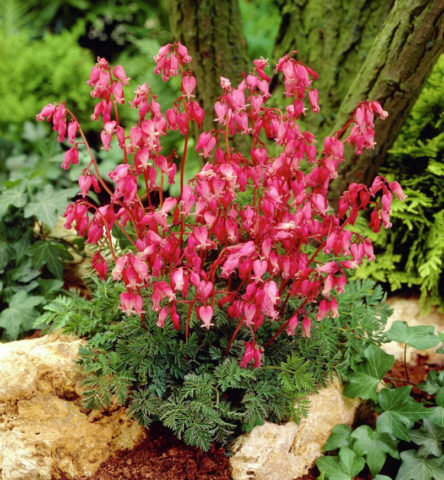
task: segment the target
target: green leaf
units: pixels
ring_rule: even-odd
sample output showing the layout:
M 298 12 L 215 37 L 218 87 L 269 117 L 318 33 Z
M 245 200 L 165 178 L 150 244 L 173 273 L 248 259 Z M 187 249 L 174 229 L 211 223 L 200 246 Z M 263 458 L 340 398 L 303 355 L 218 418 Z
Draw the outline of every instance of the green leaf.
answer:
M 324 452 L 336 450 L 344 446 L 349 446 L 349 441 L 351 430 L 349 426 L 342 424 L 335 425 L 327 441 L 324 445 L 323 450 Z
M 433 423 L 439 427 L 444 427 L 444 407 L 442 406 L 436 406 L 438 407 L 431 408 L 432 413 L 429 418 Z
M 365 464 L 364 460 L 361 456 L 357 456 L 357 455 L 354 451 L 347 447 L 342 447 L 339 452 L 339 463 L 342 469 L 349 477 L 353 478 L 364 468 Z
M 55 226 L 59 214 L 63 213 L 67 206 L 70 198 L 77 193 L 78 189 L 76 188 L 70 188 L 59 191 L 55 191 L 51 185 L 46 185 L 43 191 L 38 192 L 35 196 L 32 202 L 26 205 L 24 212 L 25 219 L 33 216 L 51 228 Z
M 35 311 L 35 306 L 40 304 L 44 299 L 40 296 L 32 296 L 23 291 L 20 291 L 11 298 L 8 309 L 7 308 L 0 313 L 0 327 L 4 328 L 6 336 L 10 339 L 13 340 L 17 339 L 21 329 L 25 330 L 31 327 L 35 318 L 39 315 L 36 309 Z
M 377 400 L 377 387 L 386 373 L 394 365 L 394 356 L 386 354 L 383 350 L 371 344 L 364 352 L 365 361 L 356 367 L 355 372 L 349 375 L 347 384 L 344 390 L 344 395 L 351 398 L 358 396 L 364 399 L 370 399 Z
M 0 241 L 0 270 L 4 269 L 4 267 L 9 263 L 11 254 L 9 246 L 6 242 L 2 241 Z
M 380 472 L 386 460 L 386 456 L 388 452 L 393 458 L 399 458 L 399 454 L 397 448 L 397 441 L 390 436 L 390 435 L 373 430 L 367 425 L 362 425 L 352 432 L 351 437 L 356 440 L 353 445 L 353 449 L 358 455 L 365 456 L 367 464 L 373 477 Z
M 424 419 L 422 427 L 411 432 L 410 433 L 410 437 L 413 442 L 420 446 L 418 451 L 419 455 L 426 457 L 431 455 L 437 457 L 441 456 L 443 452 L 442 449 L 442 445 L 444 441 L 444 428 L 441 428 L 432 423 L 429 419 Z
M 438 353 L 444 353 L 444 332 L 438 332 L 438 335 L 442 344 L 436 351 Z
M 389 340 L 404 343 L 416 349 L 427 349 L 437 345 L 440 341 L 438 337 L 434 333 L 434 326 L 416 326 L 412 327 L 408 326 L 406 322 L 399 321 L 395 321 L 387 333 L 387 337 Z
M 28 250 L 28 254 L 32 259 L 33 264 L 36 268 L 40 268 L 45 265 L 56 278 L 61 279 L 63 276 L 63 260 L 72 260 L 72 257 L 65 246 L 59 243 L 51 241 L 36 241 Z
M 319 470 L 321 474 L 320 478 L 330 480 L 352 480 L 352 478 L 343 471 L 340 464 L 337 456 L 326 456 L 316 459 L 316 465 Z
M 379 474 L 374 477 L 374 480 L 392 480 L 391 478 L 385 475 L 379 475 Z
M 414 422 L 429 416 L 432 412 L 427 408 L 412 399 L 410 395 L 411 389 L 411 385 L 390 390 L 386 388 L 381 391 L 378 397 L 379 404 L 383 411 L 377 420 L 377 430 L 382 433 L 389 433 L 400 439 L 410 441 L 409 431 L 413 426 Z
M 401 453 L 402 463 L 395 480 L 444 480 L 444 468 L 443 470 L 444 457 L 431 459 L 426 459 L 420 456 L 418 452 L 413 450 L 409 450 Z
M 37 280 L 40 287 L 40 291 L 42 296 L 47 297 L 58 292 L 62 288 L 63 284 L 63 280 L 53 279 L 44 279 L 40 278 Z
M 441 370 L 439 373 L 435 370 L 431 370 L 428 375 L 426 381 L 419 384 L 419 388 L 424 391 L 430 395 L 435 395 L 444 385 L 444 370 Z
M 27 201 L 27 196 L 22 186 L 18 186 L 20 187 L 5 189 L 0 195 L 0 217 L 4 216 L 4 214 L 8 211 L 10 204 L 18 208 L 24 207 Z

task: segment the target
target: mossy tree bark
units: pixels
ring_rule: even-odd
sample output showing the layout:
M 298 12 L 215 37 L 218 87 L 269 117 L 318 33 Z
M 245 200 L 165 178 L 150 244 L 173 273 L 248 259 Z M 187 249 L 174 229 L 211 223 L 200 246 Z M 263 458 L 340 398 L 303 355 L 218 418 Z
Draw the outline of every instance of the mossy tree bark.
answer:
M 197 79 L 197 97 L 206 112 L 204 124 L 204 129 L 211 129 L 214 125 L 213 119 L 214 115 L 213 104 L 222 93 L 220 82 L 221 75 L 230 79 L 234 85 L 242 79 L 242 71 L 248 70 L 248 60 L 246 40 L 243 34 L 241 18 L 239 7 L 237 0 L 167 0 L 171 25 L 174 37 L 186 45 L 190 54 L 193 58 L 190 67 Z
M 337 199 L 347 185 L 352 182 L 361 181 L 369 183 L 384 161 L 388 150 L 392 145 L 443 49 L 444 11 L 444 0 L 358 0 L 351 2 L 336 0 L 325 2 L 321 0 L 283 0 L 283 18 L 275 49 L 276 55 L 295 49 L 299 51 L 298 58 L 318 71 L 320 78 L 317 83 L 320 95 L 321 123 L 309 125 L 314 131 L 325 135 L 334 132 L 344 125 L 358 103 L 364 99 L 379 100 L 390 116 L 384 121 L 377 121 L 375 131 L 377 145 L 375 150 L 367 151 L 356 160 L 351 152 L 341 168 L 339 177 L 334 184 L 333 199 Z
M 273 56 L 274 61 L 292 50 L 298 50 L 297 58 L 315 70 L 320 75 L 315 85 L 319 92 L 320 113 L 316 115 L 309 115 L 304 124 L 309 130 L 322 136 L 330 133 L 338 109 L 357 73 L 370 51 L 373 41 L 396 0 L 355 0 L 351 1 L 337 0 L 281 0 L 282 20 L 276 40 Z M 273 80 L 273 86 L 276 85 L 277 76 Z

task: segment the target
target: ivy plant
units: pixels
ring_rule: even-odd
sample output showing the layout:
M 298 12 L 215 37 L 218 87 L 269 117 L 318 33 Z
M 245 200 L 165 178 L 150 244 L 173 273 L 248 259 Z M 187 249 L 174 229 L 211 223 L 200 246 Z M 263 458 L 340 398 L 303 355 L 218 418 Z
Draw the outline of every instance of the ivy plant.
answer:
M 398 470 L 395 480 L 444 480 L 444 456 L 443 452 L 444 432 L 444 371 L 431 370 L 425 382 L 415 385 L 408 379 L 396 379 L 386 375 L 394 363 L 394 357 L 385 353 L 379 346 L 369 345 L 365 351 L 362 362 L 350 371 L 343 395 L 351 397 L 358 396 L 367 401 L 377 418 L 375 425 L 361 425 L 353 430 L 346 425 L 336 425 L 323 448 L 326 455 L 316 461 L 321 480 L 351 480 L 367 467 L 374 480 L 390 480 L 384 469 L 387 463 L 387 458 L 391 457 L 397 466 Z M 434 328 L 425 326 L 411 327 L 404 322 L 395 322 L 387 333 L 387 339 L 400 342 L 418 349 L 427 349 L 438 345 L 442 340 L 442 334 L 435 335 Z M 431 401 L 418 402 L 412 396 L 412 385 L 433 396 Z M 392 382 L 396 380 L 409 385 L 394 388 Z

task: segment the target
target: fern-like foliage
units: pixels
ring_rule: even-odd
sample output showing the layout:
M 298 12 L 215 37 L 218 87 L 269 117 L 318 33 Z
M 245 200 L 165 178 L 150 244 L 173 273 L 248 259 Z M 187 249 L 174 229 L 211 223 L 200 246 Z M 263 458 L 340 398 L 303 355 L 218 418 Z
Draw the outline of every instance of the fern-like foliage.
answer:
M 358 278 L 370 278 L 390 284 L 392 290 L 415 286 L 419 287 L 423 306 L 439 305 L 444 309 L 444 245 L 443 241 L 444 223 L 444 126 L 444 55 L 436 65 L 389 155 L 387 164 L 380 173 L 388 178 L 399 181 L 408 197 L 404 202 L 394 201 L 391 219 L 393 226 L 390 230 L 382 232 L 376 236 L 362 223 L 359 229 L 370 237 L 376 247 L 376 262 L 367 263 L 357 271 Z
M 45 308 L 45 314 L 36 322 L 90 338 L 88 344 L 80 349 L 80 362 L 86 372 L 84 399 L 87 408 L 106 408 L 114 398 L 129 408 L 129 412 L 143 425 L 147 426 L 154 421 L 160 421 L 188 444 L 207 450 L 214 441 L 227 445 L 241 430 L 246 432 L 268 420 L 278 422 L 289 420 L 300 421 L 309 411 L 308 395 L 315 392 L 333 374 L 346 375 L 346 367 L 359 362 L 367 344 L 380 344 L 384 324 L 389 312 L 384 303 L 385 297 L 381 289 L 368 280 L 350 283 L 339 302 L 339 318 L 325 320 L 319 323 L 314 321 L 310 338 L 303 338 L 301 327 L 297 329 L 293 338 L 283 334 L 267 349 L 262 368 L 241 368 L 239 362 L 246 340 L 241 332 L 234 342 L 228 356 L 224 353 L 234 327 L 222 309 L 218 310 L 214 327 L 208 331 L 200 328 L 191 328 L 192 333 L 186 343 L 183 331 L 175 331 L 170 324 L 162 328 L 156 326 L 156 314 L 147 308 L 144 329 L 138 317 L 122 317 L 118 308 L 122 285 L 112 281 L 104 282 L 91 279 L 89 286 L 92 297 L 90 301 L 75 295 L 59 297 Z M 279 327 L 281 322 L 274 322 L 264 328 L 257 339 L 262 345 Z

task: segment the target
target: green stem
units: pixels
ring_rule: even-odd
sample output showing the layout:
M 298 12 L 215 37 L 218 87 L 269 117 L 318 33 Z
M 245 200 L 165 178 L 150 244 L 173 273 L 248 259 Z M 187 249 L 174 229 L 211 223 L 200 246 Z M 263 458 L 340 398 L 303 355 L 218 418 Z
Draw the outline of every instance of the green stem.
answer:
M 406 374 L 406 378 L 410 383 L 410 379 L 408 371 L 407 362 L 406 357 L 407 359 L 406 353 L 407 355 L 407 344 L 405 344 L 404 349 L 404 353 L 403 357 L 405 373 Z

